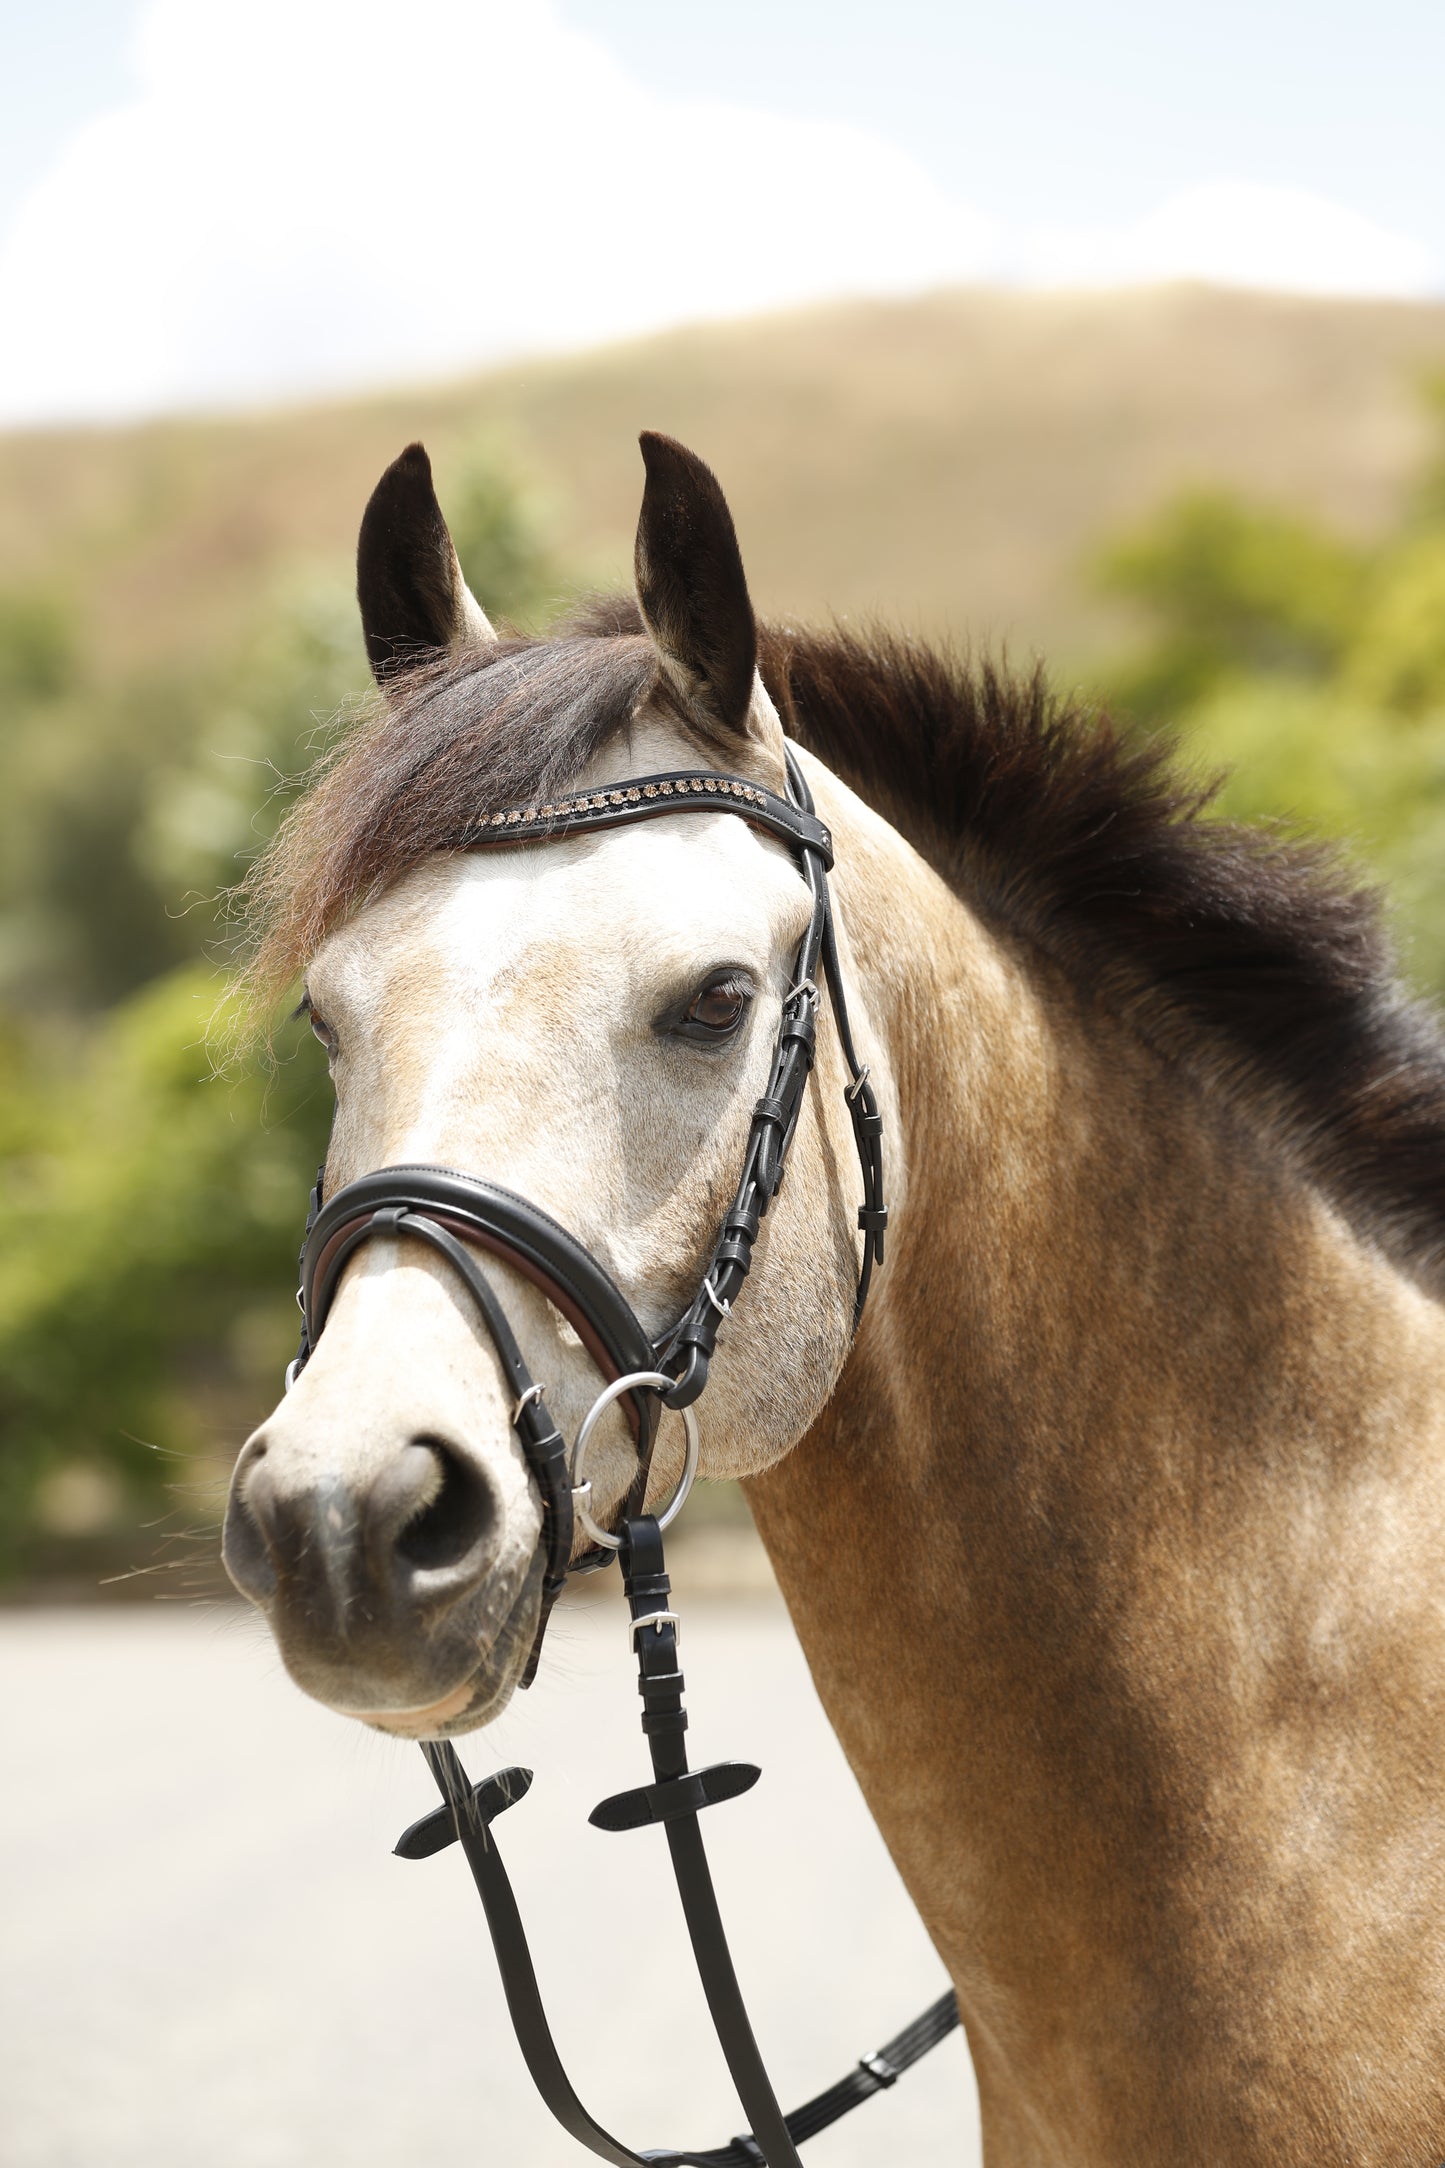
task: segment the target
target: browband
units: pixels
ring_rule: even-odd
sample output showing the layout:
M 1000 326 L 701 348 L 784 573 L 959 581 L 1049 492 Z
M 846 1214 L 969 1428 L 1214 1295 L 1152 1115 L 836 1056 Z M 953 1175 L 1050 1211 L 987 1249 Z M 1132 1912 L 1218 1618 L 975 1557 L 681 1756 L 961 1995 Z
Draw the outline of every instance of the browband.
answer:
M 634 824 L 640 820 L 683 812 L 729 810 L 777 836 L 796 851 L 812 851 L 829 870 L 833 863 L 831 832 L 813 811 L 741 778 L 708 771 L 671 771 L 588 792 L 574 792 L 528 807 L 515 807 L 477 816 L 446 838 L 446 847 L 468 850 L 489 845 L 547 840 L 565 834 Z

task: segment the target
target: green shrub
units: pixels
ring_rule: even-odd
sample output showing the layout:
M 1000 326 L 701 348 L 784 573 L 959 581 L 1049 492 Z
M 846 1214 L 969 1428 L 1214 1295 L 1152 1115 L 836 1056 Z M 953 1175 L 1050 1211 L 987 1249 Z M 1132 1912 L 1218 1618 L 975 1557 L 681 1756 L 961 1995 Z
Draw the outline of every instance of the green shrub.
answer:
M 1397 525 L 1370 546 L 1351 544 L 1298 518 L 1216 494 L 1186 496 L 1102 552 L 1093 570 L 1105 589 L 1132 602 L 1148 631 L 1139 646 L 1103 675 L 1103 696 L 1141 728 L 1169 728 L 1202 769 L 1230 771 L 1217 810 L 1244 818 L 1282 818 L 1339 839 L 1388 881 L 1404 965 L 1418 986 L 1445 994 L 1445 386 L 1429 392 L 1441 422 L 1441 449 Z
M 85 1037 L 10 1049 L 0 1080 L 0 1133 L 8 1147 L 0 1172 L 0 1416 L 6 1441 L 0 1469 L 0 1564 L 24 1564 L 38 1488 L 56 1467 L 111 1465 L 135 1496 L 155 1493 L 168 1471 L 151 1447 L 185 1452 L 196 1444 L 187 1381 L 227 1385 L 259 1415 L 275 1396 L 283 1354 L 296 1332 L 290 1285 L 308 1188 L 324 1149 L 331 1099 L 323 1063 L 308 1036 L 272 1072 L 256 1065 L 217 1076 L 206 1051 L 206 1028 L 218 991 L 215 976 L 195 967 L 166 977 L 119 1006 Z M 239 1345 L 232 1328 L 247 1319 L 249 1337 Z

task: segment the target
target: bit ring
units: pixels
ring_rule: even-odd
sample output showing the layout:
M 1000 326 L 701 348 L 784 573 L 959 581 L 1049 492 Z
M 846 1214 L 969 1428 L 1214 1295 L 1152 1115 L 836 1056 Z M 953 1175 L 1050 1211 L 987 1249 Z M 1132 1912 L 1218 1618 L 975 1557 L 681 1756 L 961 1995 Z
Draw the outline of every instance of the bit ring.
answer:
M 662 1372 L 635 1372 L 616 1379 L 599 1394 L 581 1424 L 571 1455 L 571 1479 L 576 1517 L 594 1542 L 612 1551 L 621 1549 L 621 1538 L 603 1529 L 594 1519 L 581 1493 L 590 1494 L 590 1484 L 585 1482 L 582 1473 L 591 1436 L 600 1417 L 618 1398 L 640 1386 L 660 1391 L 671 1388 L 676 1381 Z M 673 1495 L 655 1516 L 660 1531 L 673 1523 L 691 1490 L 698 1471 L 700 1441 L 697 1420 L 691 1405 L 680 1410 L 685 1432 L 685 1453 L 683 1470 Z

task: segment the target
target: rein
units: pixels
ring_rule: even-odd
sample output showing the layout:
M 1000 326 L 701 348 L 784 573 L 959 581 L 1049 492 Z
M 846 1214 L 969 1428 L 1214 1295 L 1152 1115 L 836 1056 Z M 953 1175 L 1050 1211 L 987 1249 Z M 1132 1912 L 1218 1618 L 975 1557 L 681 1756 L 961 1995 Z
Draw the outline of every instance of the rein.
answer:
M 718 2150 L 634 2152 L 611 2136 L 585 2109 L 566 2076 L 546 2019 L 522 1922 L 490 1825 L 531 1788 L 532 1772 L 513 1767 L 473 1785 L 449 1741 L 422 1742 L 443 1805 L 409 1827 L 395 1848 L 400 1857 L 423 1858 L 459 1841 L 482 1899 L 518 2043 L 544 2103 L 576 2140 L 619 2168 L 799 2168 L 796 2146 L 887 2086 L 959 2023 L 952 1990 L 836 2085 L 786 2118 L 780 2111 L 752 2032 L 721 1921 L 697 1815 L 752 1788 L 762 1772 L 746 1762 L 688 1768 L 678 1634 L 661 1537 L 681 1509 L 698 1470 L 698 1431 L 693 1406 L 705 1388 L 718 1336 L 747 1277 L 760 1224 L 780 1186 L 814 1060 L 823 980 L 851 1081 L 846 1091 L 864 1190 L 857 1223 L 864 1237 L 851 1323 L 856 1331 L 885 1241 L 880 1111 L 850 1030 L 827 879 L 833 846 L 790 746 L 787 799 L 733 776 L 682 770 L 488 815 L 446 839 L 450 848 L 512 847 L 688 811 L 734 813 L 789 845 L 813 903 L 796 958 L 765 1091 L 755 1104 L 737 1189 L 692 1301 L 655 1343 L 602 1265 L 559 1223 L 527 1199 L 473 1175 L 436 1167 L 398 1165 L 361 1176 L 326 1199 L 322 1171 L 313 1190 L 300 1263 L 301 1344 L 285 1380 L 292 1387 L 322 1332 L 345 1265 L 374 1236 L 411 1236 L 444 1258 L 472 1296 L 514 1394 L 511 1421 L 543 1502 L 541 1617 L 521 1685 L 534 1678 L 550 1613 L 570 1574 L 597 1570 L 620 1557 L 654 1781 L 599 1803 L 589 1820 L 607 1831 L 663 1826 L 693 1949 L 715 2029 L 752 2130 Z M 605 1382 L 569 1453 L 475 1250 L 499 1257 L 533 1281 L 574 1328 Z M 634 1435 L 638 1461 L 618 1530 L 594 1520 L 584 1461 L 598 1419 L 620 1401 Z M 671 1500 L 653 1516 L 643 1511 L 661 1406 L 681 1413 L 687 1439 L 683 1471 Z M 593 1546 L 573 1560 L 578 1523 Z

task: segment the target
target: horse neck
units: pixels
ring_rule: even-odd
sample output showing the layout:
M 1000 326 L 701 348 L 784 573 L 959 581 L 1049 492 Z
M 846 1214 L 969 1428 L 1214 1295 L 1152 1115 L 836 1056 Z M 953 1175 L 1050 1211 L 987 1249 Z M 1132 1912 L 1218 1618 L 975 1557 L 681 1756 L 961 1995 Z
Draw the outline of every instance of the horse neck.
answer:
M 1402 2159 L 1431 2116 L 1440 2154 L 1445 1873 L 1438 1808 L 1416 1773 L 1441 1761 L 1436 1682 L 1445 1675 L 1434 1555 L 1444 1528 L 1441 1314 L 1311 1190 L 1258 1114 L 1176 1065 L 993 935 L 902 846 L 850 856 L 845 810 L 834 806 L 844 921 L 871 930 L 849 965 L 892 1072 L 901 1110 L 891 1160 L 906 1176 L 887 1264 L 836 1398 L 803 1443 L 748 1491 L 830 1717 L 960 1993 L 994 2161 Z M 1440 1898 L 1431 1934 L 1402 1932 L 1424 1889 Z

